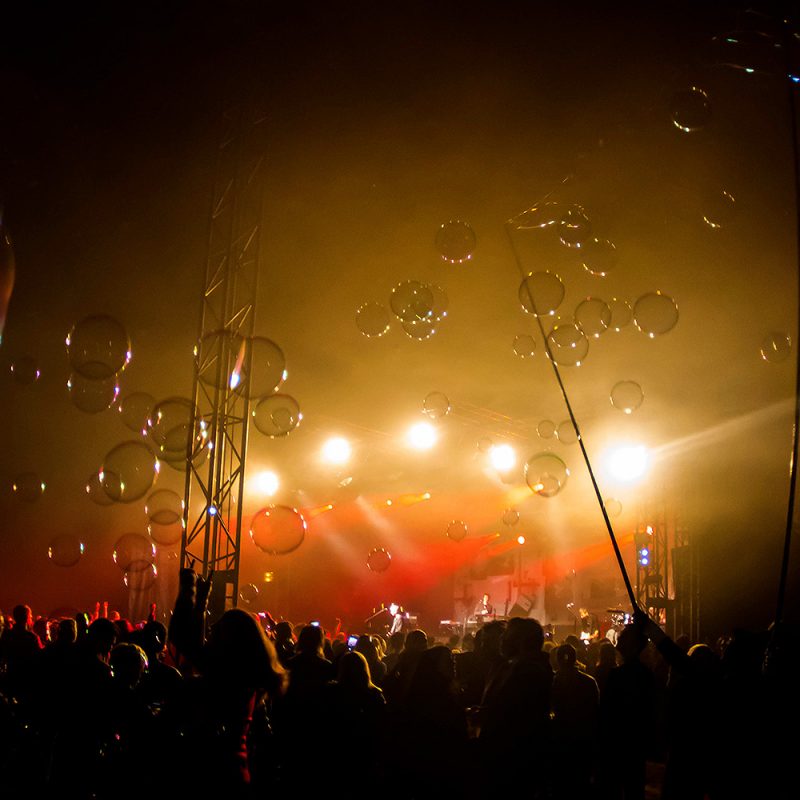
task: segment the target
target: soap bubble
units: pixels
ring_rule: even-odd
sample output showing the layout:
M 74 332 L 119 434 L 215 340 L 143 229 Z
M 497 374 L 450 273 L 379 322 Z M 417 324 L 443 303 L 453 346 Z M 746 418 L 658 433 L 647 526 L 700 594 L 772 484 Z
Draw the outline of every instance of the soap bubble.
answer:
M 537 433 L 540 438 L 549 439 L 555 435 L 556 429 L 556 425 L 553 421 L 546 419 L 539 422 L 537 426 Z
M 382 304 L 375 302 L 369 302 L 361 305 L 356 312 L 356 325 L 362 334 L 370 338 L 383 336 L 390 329 L 390 318 L 388 310 Z
M 717 65 L 731 68 L 749 74 L 774 74 L 780 71 L 783 60 L 781 38 L 783 33 L 777 29 L 774 34 L 761 30 L 736 30 L 723 33 L 712 38 L 712 47 Z M 763 27 L 763 18 L 755 24 Z
M 101 506 L 109 506 L 115 502 L 105 492 L 100 481 L 99 471 L 92 474 L 88 479 L 85 485 L 85 492 L 94 503 Z
M 451 220 L 439 226 L 435 238 L 435 245 L 443 260 L 452 264 L 460 264 L 471 259 L 476 243 L 476 236 L 470 225 L 460 220 Z
M 403 322 L 412 323 L 422 320 L 430 320 L 433 314 L 434 296 L 429 287 L 416 280 L 409 280 L 398 284 L 392 291 L 390 298 L 390 307 L 395 316 Z
M 51 542 L 48 548 L 48 557 L 56 566 L 68 568 L 76 565 L 80 560 L 85 550 L 85 544 L 77 537 L 70 534 L 58 534 Z
M 535 206 L 518 215 L 511 220 L 512 225 L 519 230 L 542 230 L 559 224 L 564 212 L 563 206 L 555 202 L 546 202 Z
M 734 219 L 736 212 L 736 199 L 728 192 L 723 190 L 715 193 L 707 197 L 704 202 L 703 221 L 710 227 L 714 229 L 718 229 L 729 224 Z
M 621 381 L 614 385 L 611 391 L 610 398 L 612 406 L 622 411 L 628 415 L 641 406 L 644 398 L 643 392 L 639 384 L 633 381 Z
M 244 341 L 242 336 L 229 330 L 221 329 L 205 334 L 194 349 L 195 358 L 199 380 L 206 385 L 216 388 L 222 388 L 230 385 L 231 375 L 240 357 L 243 361 L 245 355 L 243 351 Z
M 585 270 L 595 276 L 604 277 L 616 267 L 618 262 L 618 254 L 615 245 L 606 239 L 592 238 L 585 242 L 581 249 L 581 262 Z
M 461 542 L 466 538 L 468 531 L 466 523 L 460 520 L 453 520 L 448 525 L 446 531 L 447 537 L 456 542 Z
M 72 328 L 66 339 L 69 360 L 74 372 L 89 380 L 104 380 L 110 378 L 125 368 L 131 358 L 131 344 L 126 330 L 117 320 L 107 315 L 93 315 L 83 319 Z
M 46 488 L 45 482 L 41 480 L 37 473 L 33 472 L 23 472 L 16 475 L 12 482 L 12 490 L 16 498 L 25 502 L 35 502 L 41 497 Z
M 630 304 L 625 300 L 616 298 L 612 298 L 608 305 L 611 312 L 611 317 L 609 327 L 612 331 L 619 332 L 624 327 L 630 324 L 633 314 Z
M 548 346 L 552 359 L 556 364 L 564 366 L 580 366 L 589 351 L 589 341 L 583 332 L 573 323 L 562 323 L 556 325 L 547 337 Z
M 146 435 L 148 430 L 148 423 L 156 400 L 150 395 L 143 392 L 133 392 L 125 396 L 117 405 L 117 409 L 123 423 L 129 430 L 142 435 Z
M 254 583 L 249 583 L 242 586 L 239 592 L 239 597 L 245 604 L 250 605 L 258 599 L 259 593 L 258 587 Z
M 443 288 L 434 284 L 429 284 L 428 287 L 433 295 L 432 316 L 432 320 L 439 322 L 448 317 L 449 297 Z
M 709 98 L 706 92 L 695 85 L 687 89 L 677 92 L 672 99 L 671 108 L 671 117 L 674 125 L 680 130 L 686 133 L 690 133 L 702 129 L 709 122 L 711 114 L 711 106 Z
M 180 519 L 167 524 L 159 524 L 155 522 L 150 522 L 147 527 L 148 533 L 153 542 L 162 547 L 168 547 L 179 543 L 182 539 L 184 531 L 183 519 Z
M 103 490 L 113 501 L 128 503 L 139 499 L 145 495 L 155 482 L 159 469 L 159 462 L 148 445 L 138 440 L 131 440 L 116 446 L 105 456 L 99 477 Z
M 451 408 L 449 400 L 445 394 L 441 392 L 435 391 L 429 393 L 425 398 L 423 402 L 423 411 L 430 419 L 438 419 L 447 415 Z
M 561 303 L 565 293 L 564 285 L 559 277 L 553 273 L 541 271 L 540 272 L 530 273 L 521 283 L 518 290 L 518 298 L 524 310 L 537 316 L 552 315 Z
M 570 472 L 563 461 L 553 453 L 546 451 L 532 456 L 525 465 L 524 471 L 526 482 L 532 492 L 540 496 L 548 498 L 557 495 L 564 487 Z
M 250 536 L 255 545 L 264 552 L 270 555 L 282 555 L 290 553 L 300 547 L 304 540 L 307 529 L 307 524 L 303 516 L 296 509 L 281 505 L 269 505 L 262 509 L 252 518 L 250 526 Z
M 436 333 L 437 329 L 435 321 L 431 320 L 421 320 L 414 322 L 401 322 L 403 329 L 409 338 L 419 341 L 423 341 L 428 339 Z
M 567 419 L 559 423 L 556 430 L 556 436 L 561 443 L 569 445 L 577 442 L 577 436 L 571 420 Z
M 123 579 L 124 585 L 132 592 L 149 590 L 154 585 L 158 576 L 157 568 L 155 564 L 150 564 L 143 568 L 125 571 Z
M 513 526 L 517 524 L 520 518 L 520 514 L 517 510 L 512 508 L 509 508 L 504 511 L 502 519 L 503 523 L 508 526 Z
M 109 378 L 100 380 L 90 380 L 74 372 L 67 381 L 67 386 L 72 404 L 79 410 L 85 413 L 100 413 L 114 405 L 118 397 L 120 388 L 117 377 L 113 375 Z
M 618 517 L 621 513 L 623 508 L 622 503 L 618 500 L 614 498 L 609 498 L 603 502 L 607 513 L 610 518 Z
M 154 405 L 149 420 L 149 434 L 152 441 L 157 447 L 160 454 L 169 454 L 173 458 L 177 457 L 185 458 L 188 443 L 192 430 L 193 419 L 195 415 L 194 405 L 189 399 L 177 397 L 171 397 Z
M 16 270 L 14 252 L 11 240 L 3 224 L 2 216 L 0 212 L 0 345 L 2 345 L 4 327 L 7 315 L 8 307 L 13 291 Z
M 643 295 L 637 300 L 633 308 L 634 323 L 639 330 L 652 338 L 670 331 L 676 325 L 679 315 L 677 306 L 674 300 L 669 296 L 657 291 Z
M 36 360 L 32 357 L 28 356 L 22 356 L 15 359 L 11 365 L 10 369 L 16 382 L 21 385 L 29 385 L 38 380 L 41 374 Z
M 287 394 L 276 393 L 261 399 L 251 413 L 255 427 L 260 433 L 274 438 L 285 436 L 298 426 L 303 417 L 298 404 L 294 398 Z
M 787 334 L 780 332 L 772 332 L 765 337 L 761 344 L 760 352 L 763 359 L 769 362 L 774 363 L 782 362 L 790 355 L 792 346 L 791 339 Z
M 145 513 L 150 521 L 159 525 L 169 525 L 183 518 L 184 504 L 183 498 L 173 491 L 168 489 L 159 489 L 149 495 L 145 505 Z
M 583 208 L 577 205 L 571 207 L 565 212 L 561 218 L 558 231 L 561 243 L 570 248 L 579 248 L 591 238 L 591 224 Z
M 243 376 L 247 373 L 249 364 L 249 383 L 247 395 L 249 399 L 257 399 L 270 394 L 277 389 L 284 380 L 286 363 L 285 356 L 281 348 L 273 341 L 265 337 L 255 336 L 246 340 L 246 354 L 241 367 L 241 372 Z M 235 389 L 234 376 L 231 375 L 231 387 Z
M 535 356 L 536 343 L 533 336 L 525 334 L 515 336 L 513 343 L 513 350 L 516 355 L 521 358 L 529 358 Z
M 370 570 L 374 572 L 381 573 L 385 571 L 390 567 L 392 558 L 390 553 L 382 547 L 376 547 L 371 550 L 367 557 L 367 565 Z
M 608 329 L 611 319 L 611 311 L 608 305 L 602 300 L 598 298 L 588 297 L 577 306 L 575 313 L 575 322 L 587 337 L 597 338 Z
M 124 572 L 136 572 L 146 570 L 153 564 L 155 557 L 155 546 L 142 534 L 132 532 L 124 534 L 115 543 L 112 555 L 115 564 Z
M 488 453 L 494 444 L 492 439 L 488 436 L 484 436 L 479 438 L 476 443 L 477 448 L 480 452 L 484 453 Z

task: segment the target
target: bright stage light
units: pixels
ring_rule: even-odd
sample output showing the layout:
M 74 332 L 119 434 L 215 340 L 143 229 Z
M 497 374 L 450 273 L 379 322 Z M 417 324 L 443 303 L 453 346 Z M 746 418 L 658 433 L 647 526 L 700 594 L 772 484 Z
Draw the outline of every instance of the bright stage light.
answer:
M 253 480 L 253 485 L 254 489 L 258 494 L 266 496 L 273 496 L 278 490 L 280 484 L 278 476 L 273 471 L 262 471 L 255 474 Z
M 431 424 L 424 422 L 413 424 L 409 429 L 407 435 L 407 439 L 410 446 L 419 450 L 427 450 L 433 447 L 437 440 L 437 435 L 436 430 Z
M 517 537 L 517 543 L 520 545 L 524 545 L 526 541 L 525 536 L 521 535 Z
M 644 476 L 649 464 L 649 455 L 647 449 L 640 445 L 628 445 L 618 447 L 610 452 L 607 459 L 608 470 L 615 479 L 625 482 L 632 482 Z
M 345 464 L 350 458 L 352 450 L 348 441 L 341 437 L 333 437 L 325 442 L 322 449 L 322 458 L 329 463 L 338 465 Z
M 513 448 L 506 444 L 492 446 L 489 451 L 489 456 L 492 467 L 498 471 L 505 472 L 513 468 L 516 464 L 516 454 Z

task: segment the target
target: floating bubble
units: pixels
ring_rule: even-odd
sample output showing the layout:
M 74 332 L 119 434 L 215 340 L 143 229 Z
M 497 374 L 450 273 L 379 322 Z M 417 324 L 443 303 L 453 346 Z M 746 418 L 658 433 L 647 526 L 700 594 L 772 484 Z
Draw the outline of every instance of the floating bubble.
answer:
M 85 544 L 77 537 L 70 534 L 59 534 L 51 542 L 48 548 L 48 557 L 56 566 L 68 568 L 76 565 L 80 560 L 85 550 Z
M 448 525 L 446 531 L 447 537 L 456 542 L 461 542 L 466 538 L 468 531 L 466 523 L 460 520 L 453 520 Z
M 471 259 L 476 245 L 476 236 L 470 225 L 460 220 L 451 220 L 439 226 L 435 238 L 435 245 L 443 260 L 452 264 L 460 264 Z
M 423 413 L 432 419 L 438 419 L 447 415 L 451 408 L 449 400 L 445 394 L 441 392 L 435 391 L 429 393 L 425 398 L 423 402 Z
M 206 385 L 220 389 L 230 385 L 231 376 L 236 367 L 237 362 L 245 357 L 243 336 L 230 330 L 221 329 L 207 333 L 194 348 L 194 352 L 199 380 Z
M 46 488 L 45 482 L 41 480 L 37 473 L 33 472 L 23 472 L 16 475 L 12 482 L 12 490 L 16 498 L 25 502 L 35 502 L 41 497 Z
M 536 343 L 533 336 L 525 334 L 515 336 L 513 343 L 513 350 L 516 355 L 521 358 L 530 358 L 535 355 Z
M 10 370 L 13 375 L 15 381 L 20 385 L 29 385 L 37 381 L 41 374 L 37 362 L 33 357 L 27 356 L 22 356 L 15 359 L 11 365 Z
M 307 529 L 307 524 L 303 516 L 296 509 L 280 505 L 269 505 L 262 509 L 252 518 L 250 526 L 250 535 L 253 542 L 259 549 L 270 555 L 282 555 L 290 553 L 300 547 L 304 540 Z
M 390 316 L 388 311 L 382 304 L 375 302 L 369 302 L 361 305 L 356 312 L 356 324 L 361 333 L 370 338 L 383 336 L 390 329 Z
M 512 508 L 509 508 L 504 511 L 502 519 L 503 523 L 508 526 L 513 526 L 517 524 L 520 518 L 520 514 L 517 510 Z
M 419 341 L 423 341 L 432 337 L 437 331 L 436 323 L 432 320 L 420 320 L 416 322 L 401 322 L 403 329 L 409 338 Z
M 8 307 L 13 290 L 15 279 L 15 258 L 12 243 L 7 231 L 3 224 L 1 212 L 0 215 L 0 344 L 2 346 L 4 326 L 7 315 Z
M 782 34 L 776 31 L 777 36 L 761 30 L 736 30 L 723 33 L 712 38 L 712 47 L 717 65 L 734 69 L 749 74 L 774 74 L 780 71 L 784 58 L 781 52 L 783 46 L 780 38 Z
M 549 334 L 547 338 L 550 353 L 554 362 L 559 365 L 566 366 L 580 366 L 589 351 L 589 342 L 585 334 L 573 323 L 562 323 L 556 325 Z
M 560 240 L 563 245 L 572 248 L 581 248 L 583 244 L 591 238 L 591 224 L 583 208 L 579 206 L 573 206 L 565 212 L 561 218 L 558 231 Z
M 282 349 L 273 341 L 264 337 L 250 337 L 246 342 L 246 352 L 241 368 L 241 373 L 244 379 L 249 369 L 249 381 L 247 395 L 249 399 L 255 399 L 263 397 L 272 393 L 279 387 L 285 378 L 286 359 Z M 231 380 L 231 388 L 236 388 L 233 374 Z
M 641 406 L 644 398 L 643 392 L 639 384 L 633 381 L 620 381 L 611 388 L 610 398 L 612 406 L 628 415 Z
M 574 317 L 576 324 L 587 337 L 597 338 L 608 329 L 611 321 L 611 310 L 605 302 L 598 298 L 588 297 L 577 306 Z
M 637 300 L 633 308 L 634 323 L 639 330 L 651 338 L 668 332 L 676 325 L 679 315 L 677 306 L 674 300 L 669 296 L 657 291 L 643 295 Z
M 525 465 L 524 471 L 526 483 L 534 494 L 547 498 L 555 496 L 563 489 L 569 476 L 569 471 L 565 464 L 558 456 L 551 452 L 545 451 L 532 456 Z
M 604 277 L 616 267 L 618 262 L 618 254 L 615 245 L 607 239 L 592 238 L 586 241 L 581 248 L 581 263 L 588 272 L 595 276 Z
M 150 521 L 159 525 L 169 525 L 183 518 L 184 504 L 183 498 L 173 491 L 168 489 L 159 489 L 149 495 L 145 505 L 145 513 Z
M 577 436 L 571 420 L 567 419 L 559 423 L 556 430 L 556 436 L 561 443 L 569 445 L 577 442 Z
M 183 520 L 180 519 L 167 524 L 159 524 L 154 522 L 150 522 L 147 527 L 148 534 L 154 543 L 160 546 L 168 547 L 179 543 L 182 539 L 184 531 Z
M 148 426 L 155 400 L 151 395 L 143 392 L 133 392 L 121 399 L 117 406 L 117 410 L 124 425 L 130 430 L 138 434 L 147 435 Z
M 177 397 L 171 397 L 155 405 L 152 409 L 148 426 L 149 436 L 158 449 L 160 454 L 169 454 L 173 458 L 185 458 L 188 441 L 192 434 L 195 411 L 193 403 L 188 399 Z M 196 424 L 200 426 L 202 420 Z
M 690 133 L 701 129 L 707 125 L 711 116 L 711 106 L 709 98 L 706 92 L 695 85 L 687 89 L 677 92 L 673 97 L 671 105 L 671 117 L 674 125 L 680 130 L 686 133 Z
M 556 429 L 556 424 L 552 421 L 547 419 L 539 422 L 537 426 L 537 433 L 540 438 L 549 439 L 555 435 Z
M 100 413 L 114 405 L 118 397 L 120 388 L 117 377 L 113 375 L 109 378 L 100 380 L 90 380 L 74 372 L 67 381 L 67 386 L 72 404 L 79 410 L 85 413 Z
M 145 570 L 153 564 L 155 557 L 155 546 L 144 535 L 137 533 L 125 533 L 115 543 L 112 555 L 115 564 L 124 572 L 137 572 Z
M 158 576 L 158 571 L 155 564 L 150 564 L 141 569 L 125 571 L 123 579 L 124 585 L 132 592 L 149 590 L 155 583 Z
M 608 305 L 611 312 L 611 317 L 609 325 L 610 329 L 616 332 L 620 332 L 622 328 L 630 324 L 633 314 L 630 304 L 625 300 L 616 298 L 612 298 Z
M 521 282 L 518 292 L 518 298 L 524 310 L 537 316 L 553 315 L 563 300 L 565 292 L 564 286 L 561 280 L 556 274 L 545 271 L 531 273 Z
M 780 332 L 772 332 L 763 339 L 760 350 L 761 356 L 766 361 L 773 363 L 778 363 L 784 361 L 790 355 L 792 346 L 791 339 L 787 334 Z
M 89 380 L 104 380 L 110 378 L 125 368 L 131 359 L 131 343 L 125 328 L 115 319 L 107 315 L 93 315 L 83 319 L 72 328 L 66 339 L 69 360 L 74 372 Z
M 98 471 L 92 474 L 88 479 L 85 485 L 85 492 L 94 503 L 101 506 L 108 506 L 113 504 L 114 502 L 105 492 L 101 484 Z
M 392 291 L 390 297 L 390 307 L 394 315 L 403 322 L 412 323 L 422 320 L 430 320 L 433 315 L 434 295 L 430 288 L 421 282 L 414 280 L 409 280 L 398 284 Z
M 434 284 L 429 284 L 427 288 L 433 293 L 432 320 L 440 322 L 448 317 L 449 297 L 443 288 Z
M 381 573 L 387 570 L 391 565 L 391 554 L 382 547 L 372 548 L 367 557 L 367 565 L 370 570 L 374 572 Z
M 148 445 L 138 440 L 131 440 L 116 446 L 105 457 L 99 476 L 100 483 L 106 494 L 116 502 L 128 503 L 140 499 L 149 491 L 156 479 L 159 469 L 159 462 Z
M 703 213 L 703 220 L 710 228 L 717 229 L 729 225 L 736 215 L 736 199 L 728 192 L 723 190 L 715 193 L 707 197 L 704 202 L 705 209 Z
M 608 498 L 604 503 L 607 513 L 610 518 L 618 517 L 621 513 L 623 508 L 622 503 L 618 500 L 614 498 Z
M 516 229 L 523 230 L 545 229 L 559 224 L 564 212 L 563 206 L 555 202 L 546 202 L 542 204 L 534 206 L 513 218 L 511 222 Z
M 245 604 L 250 605 L 258 599 L 259 593 L 258 587 L 253 582 L 242 586 L 239 592 L 239 597 Z
M 484 453 L 488 453 L 494 444 L 492 438 L 485 436 L 479 438 L 476 443 L 477 448 L 480 452 Z
M 299 424 L 303 417 L 298 404 L 294 398 L 286 394 L 277 393 L 263 398 L 258 402 L 252 412 L 253 421 L 256 428 L 260 433 L 274 438 L 285 436 L 295 429 Z

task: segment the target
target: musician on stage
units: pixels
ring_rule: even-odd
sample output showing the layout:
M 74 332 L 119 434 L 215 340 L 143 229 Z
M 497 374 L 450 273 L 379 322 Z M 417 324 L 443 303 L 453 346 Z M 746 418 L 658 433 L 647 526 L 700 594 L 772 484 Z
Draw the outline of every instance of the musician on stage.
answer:
M 481 600 L 477 604 L 473 613 L 475 617 L 478 621 L 485 620 L 495 615 L 495 609 L 490 603 L 490 596 L 488 593 L 484 593 Z
M 599 628 L 596 615 L 592 614 L 585 608 L 581 607 L 579 610 L 580 634 L 580 639 L 582 642 L 597 641 L 599 637 Z

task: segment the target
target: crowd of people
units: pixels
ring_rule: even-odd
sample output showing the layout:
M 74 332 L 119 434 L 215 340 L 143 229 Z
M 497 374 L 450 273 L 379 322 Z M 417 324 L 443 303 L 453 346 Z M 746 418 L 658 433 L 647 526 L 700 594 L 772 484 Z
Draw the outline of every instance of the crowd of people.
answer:
M 190 796 L 237 798 L 267 797 L 271 791 L 324 796 L 421 798 L 453 793 L 455 797 L 620 798 L 664 797 L 673 800 L 738 797 L 790 797 L 793 734 L 781 726 L 797 712 L 795 638 L 776 631 L 757 634 L 738 631 L 712 645 L 671 638 L 640 611 L 616 642 L 553 641 L 534 618 L 487 621 L 475 634 L 439 642 L 417 629 L 388 635 L 329 633 L 316 624 L 296 625 L 233 608 L 208 625 L 207 605 L 210 582 L 185 569 L 168 629 L 153 617 L 136 625 L 95 612 L 61 620 L 33 620 L 29 607 L 17 605 L 0 635 L 0 797 L 104 798 Z M 658 788 L 647 778 L 655 763 L 666 764 Z

